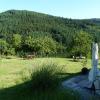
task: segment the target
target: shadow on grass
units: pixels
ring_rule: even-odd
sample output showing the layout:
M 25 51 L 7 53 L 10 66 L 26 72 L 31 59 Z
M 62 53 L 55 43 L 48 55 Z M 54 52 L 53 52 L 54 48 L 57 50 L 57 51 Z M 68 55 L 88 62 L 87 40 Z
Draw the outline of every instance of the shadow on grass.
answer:
M 76 76 L 80 75 L 82 73 L 80 72 L 76 73 L 59 73 L 57 74 L 61 76 L 61 80 L 63 81 L 73 77 Z
M 79 62 L 83 59 L 68 59 L 68 61 L 73 62 Z
M 79 98 L 78 94 L 74 93 L 73 92 L 73 91 L 68 90 L 68 91 L 60 89 L 59 88 L 54 90 L 46 90 L 48 91 L 42 90 L 43 91 L 38 90 L 34 90 L 32 86 L 32 82 L 30 81 L 23 83 L 15 86 L 4 89 L 1 89 L 0 92 L 0 100 L 79 100 Z M 64 80 L 70 78 L 74 76 L 79 75 L 79 73 L 74 74 L 64 73 L 59 73 L 57 74 L 61 76 L 61 80 Z

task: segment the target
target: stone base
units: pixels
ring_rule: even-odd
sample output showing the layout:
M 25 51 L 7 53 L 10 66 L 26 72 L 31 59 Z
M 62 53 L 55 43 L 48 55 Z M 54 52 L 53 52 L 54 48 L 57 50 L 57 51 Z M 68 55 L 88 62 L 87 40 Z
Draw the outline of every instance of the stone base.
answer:
M 88 77 L 88 75 L 79 75 L 81 76 L 76 76 L 70 79 L 63 82 L 62 83 L 63 88 L 69 88 L 78 92 L 81 94 L 82 98 L 85 98 L 82 100 L 91 100 L 88 98 L 92 98 L 90 97 L 94 96 L 98 97 L 98 95 L 100 99 L 100 91 L 99 90 L 95 91 L 94 92 L 91 88 L 92 84 L 93 83 L 89 82 Z

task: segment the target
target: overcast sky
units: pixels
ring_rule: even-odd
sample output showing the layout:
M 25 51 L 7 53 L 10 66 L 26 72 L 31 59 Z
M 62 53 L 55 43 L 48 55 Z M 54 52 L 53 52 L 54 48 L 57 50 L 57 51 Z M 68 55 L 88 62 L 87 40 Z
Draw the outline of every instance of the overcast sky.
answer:
M 12 9 L 21 10 L 28 10 L 44 13 L 56 16 L 59 16 L 69 18 L 79 19 L 92 18 L 100 18 L 100 0 L 0 0 L 0 12 L 1 12 Z

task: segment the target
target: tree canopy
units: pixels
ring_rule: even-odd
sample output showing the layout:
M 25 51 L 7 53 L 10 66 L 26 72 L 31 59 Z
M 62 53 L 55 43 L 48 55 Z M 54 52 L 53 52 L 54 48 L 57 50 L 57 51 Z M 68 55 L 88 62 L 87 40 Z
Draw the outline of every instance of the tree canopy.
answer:
M 73 52 L 78 54 L 80 51 L 83 55 L 87 54 L 84 52 L 88 52 L 90 47 L 91 41 L 95 40 L 95 37 L 99 43 L 100 41 L 100 21 L 96 19 L 77 20 L 73 19 L 69 19 L 61 17 L 57 17 L 45 14 L 30 11 L 22 10 L 23 11 L 17 10 L 10 10 L 0 14 L 0 42 L 1 40 L 0 48 L 0 52 L 2 52 L 2 54 L 5 54 L 6 48 L 9 55 L 10 54 L 16 54 L 20 55 L 21 53 L 24 54 L 31 54 L 34 52 L 40 55 L 58 55 L 62 54 L 62 56 L 66 56 L 64 55 L 71 57 Z
M 76 36 L 75 34 L 74 41 L 73 39 L 74 44 L 72 48 L 72 53 L 74 56 L 78 56 L 83 55 L 87 57 L 88 53 L 91 52 L 91 49 L 92 37 L 88 34 L 86 32 L 80 31 Z

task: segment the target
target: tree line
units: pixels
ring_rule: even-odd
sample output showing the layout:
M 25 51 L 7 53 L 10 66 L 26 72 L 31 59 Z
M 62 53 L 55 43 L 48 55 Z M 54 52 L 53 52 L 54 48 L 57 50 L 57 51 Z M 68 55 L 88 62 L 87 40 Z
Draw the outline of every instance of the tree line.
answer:
M 100 37 L 99 30 L 100 27 L 97 22 L 89 20 L 78 20 L 70 19 L 48 15 L 30 11 L 29 11 L 10 10 L 0 14 L 0 54 L 3 55 L 13 55 L 24 56 L 30 54 L 35 54 L 38 56 L 61 56 L 72 57 L 73 55 L 77 55 L 76 56 L 81 54 L 85 56 L 87 56 L 89 53 L 91 49 L 91 44 L 94 40 L 96 37 L 99 43 L 100 39 L 98 38 Z

